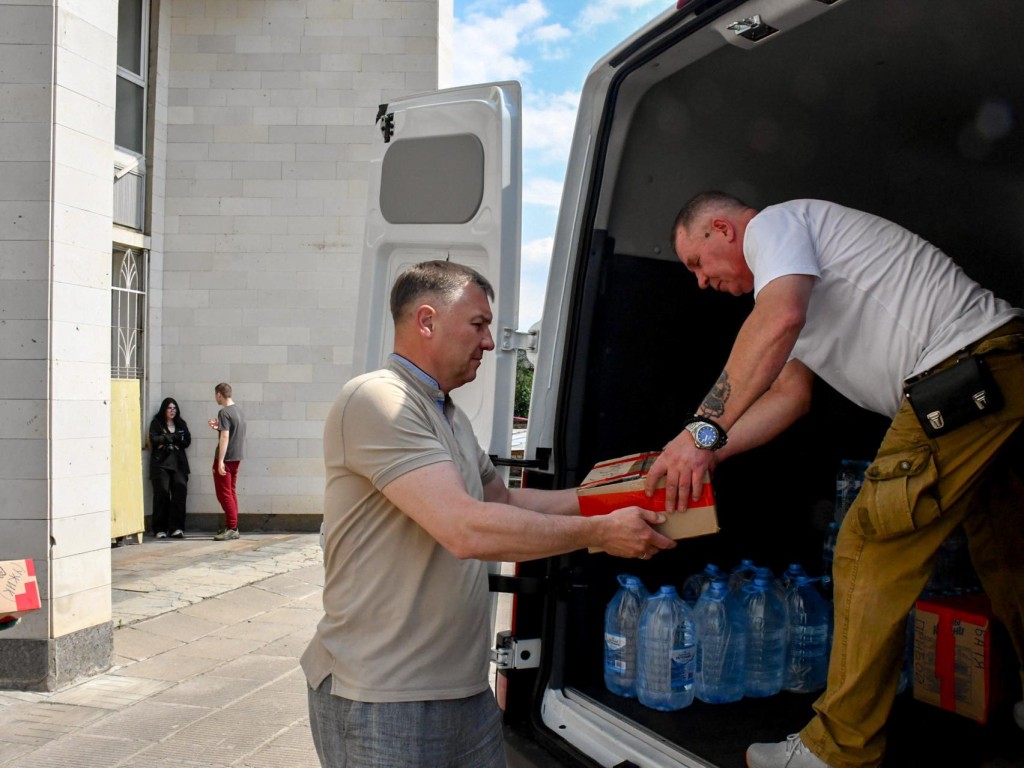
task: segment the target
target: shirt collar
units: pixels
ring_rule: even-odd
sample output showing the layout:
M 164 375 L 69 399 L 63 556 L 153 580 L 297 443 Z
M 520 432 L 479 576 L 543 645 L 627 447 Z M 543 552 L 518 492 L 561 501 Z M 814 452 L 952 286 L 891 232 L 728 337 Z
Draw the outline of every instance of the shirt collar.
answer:
M 431 394 L 441 413 L 447 420 L 448 416 L 445 410 L 446 398 L 445 393 L 440 390 L 438 382 L 432 377 L 406 358 L 396 353 L 389 354 L 389 360 L 399 364 L 417 378 L 432 389 Z

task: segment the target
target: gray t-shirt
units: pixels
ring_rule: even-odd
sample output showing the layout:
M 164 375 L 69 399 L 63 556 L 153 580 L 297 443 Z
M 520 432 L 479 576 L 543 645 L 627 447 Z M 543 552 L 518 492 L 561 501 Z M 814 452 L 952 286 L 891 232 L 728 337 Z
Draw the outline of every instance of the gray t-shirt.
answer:
M 232 404 L 221 409 L 218 414 L 218 430 L 228 432 L 229 440 L 224 461 L 241 461 L 244 457 L 244 444 L 246 427 L 244 414 L 236 404 Z

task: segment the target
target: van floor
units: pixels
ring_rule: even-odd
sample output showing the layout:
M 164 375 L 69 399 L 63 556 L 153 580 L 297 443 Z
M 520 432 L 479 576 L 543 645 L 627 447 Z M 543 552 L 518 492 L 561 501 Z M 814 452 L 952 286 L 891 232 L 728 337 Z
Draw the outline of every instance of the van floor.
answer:
M 733 704 L 709 705 L 696 700 L 684 710 L 668 713 L 646 709 L 635 700 L 619 698 L 602 688 L 580 691 L 590 698 L 680 746 L 710 764 L 722 768 L 738 768 L 745 765 L 744 754 L 749 743 L 780 741 L 803 725 L 812 713 L 811 707 L 818 694 L 796 694 L 784 692 L 769 699 L 744 699 Z M 897 697 L 887 730 L 888 746 L 883 768 L 1018 768 L 1024 765 L 1024 734 L 1015 724 L 1012 717 L 1012 700 L 1001 703 L 986 726 L 915 700 L 909 693 Z

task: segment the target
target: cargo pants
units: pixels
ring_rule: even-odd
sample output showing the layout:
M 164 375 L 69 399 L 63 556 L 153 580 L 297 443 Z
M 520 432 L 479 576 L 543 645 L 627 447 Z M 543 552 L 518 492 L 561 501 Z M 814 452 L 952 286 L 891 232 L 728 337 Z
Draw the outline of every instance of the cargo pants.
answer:
M 1024 321 L 1015 320 L 973 344 L 967 351 L 983 356 L 1005 398 L 1004 408 L 935 439 L 927 438 L 906 398 L 888 430 L 861 489 L 841 527 L 835 551 L 835 631 L 827 688 L 814 705 L 816 715 L 800 734 L 804 743 L 832 768 L 880 766 L 885 748 L 884 728 L 894 702 L 902 665 L 907 615 L 926 584 L 941 544 L 957 526 L 963 524 L 971 558 L 997 618 L 1007 629 L 1020 662 L 1024 656 L 1024 470 Z M 953 363 L 954 356 L 936 368 Z

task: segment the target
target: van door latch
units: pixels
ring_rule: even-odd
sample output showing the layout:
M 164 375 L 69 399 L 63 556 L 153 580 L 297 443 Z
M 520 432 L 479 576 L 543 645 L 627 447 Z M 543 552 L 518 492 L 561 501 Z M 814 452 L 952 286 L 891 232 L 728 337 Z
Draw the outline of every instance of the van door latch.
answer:
M 394 131 L 394 114 L 387 112 L 389 104 L 380 104 L 378 110 L 375 120 L 375 124 L 378 124 L 385 143 L 389 143 Z
M 734 22 L 726 28 L 738 35 L 750 40 L 756 42 L 778 31 L 777 29 L 762 21 L 761 15 L 753 15 L 753 16 Z
M 502 331 L 500 349 L 504 351 L 522 350 L 531 352 L 536 351 L 538 331 L 520 331 L 510 328 L 503 328 Z
M 495 647 L 491 651 L 491 659 L 495 664 L 498 670 L 527 669 L 539 667 L 541 654 L 541 639 L 519 640 L 511 636 L 511 632 L 507 630 L 497 633 Z

